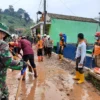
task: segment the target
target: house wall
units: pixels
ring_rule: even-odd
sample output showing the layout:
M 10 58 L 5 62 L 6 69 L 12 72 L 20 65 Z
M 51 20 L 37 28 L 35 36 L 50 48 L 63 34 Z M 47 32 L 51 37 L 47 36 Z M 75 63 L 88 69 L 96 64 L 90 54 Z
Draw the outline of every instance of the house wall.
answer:
M 59 34 L 62 33 L 63 33 L 67 35 L 67 42 L 70 43 L 76 43 L 77 41 L 77 34 L 79 33 L 83 33 L 85 37 L 85 38 L 87 41 L 87 42 L 91 44 L 92 42 L 93 44 L 95 40 L 94 35 L 96 32 L 98 24 L 97 23 L 85 22 L 76 21 L 68 20 L 55 19 L 51 19 L 51 26 L 49 32 L 50 35 L 54 42 L 54 46 L 58 45 L 57 44 L 58 41 L 59 43 Z M 100 27 L 99 26 L 98 31 L 100 31 Z

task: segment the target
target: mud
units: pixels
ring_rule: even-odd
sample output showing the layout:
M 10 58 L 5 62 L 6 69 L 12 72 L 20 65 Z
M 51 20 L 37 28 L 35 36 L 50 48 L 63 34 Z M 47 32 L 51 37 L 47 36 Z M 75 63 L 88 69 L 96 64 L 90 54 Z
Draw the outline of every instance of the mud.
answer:
M 37 66 L 38 74 L 38 78 L 36 79 L 34 79 L 33 74 L 29 73 L 27 69 L 27 76 L 25 82 L 22 82 L 19 97 L 18 99 L 21 100 L 100 100 L 100 95 L 98 91 L 93 87 L 91 83 L 84 82 L 86 83 L 79 85 L 71 78 L 73 78 L 73 74 L 71 74 L 73 70 L 72 65 L 70 65 L 70 62 L 68 63 L 57 60 L 57 58 L 54 54 L 50 59 L 46 57 L 44 58 L 44 62 L 40 62 L 40 63 L 37 62 L 37 58 L 35 56 L 35 61 Z M 14 71 L 8 70 L 7 76 L 8 75 L 7 79 L 7 83 L 9 91 L 9 100 L 15 100 L 15 96 L 17 91 L 19 80 L 18 82 L 18 77 L 20 77 L 20 71 Z

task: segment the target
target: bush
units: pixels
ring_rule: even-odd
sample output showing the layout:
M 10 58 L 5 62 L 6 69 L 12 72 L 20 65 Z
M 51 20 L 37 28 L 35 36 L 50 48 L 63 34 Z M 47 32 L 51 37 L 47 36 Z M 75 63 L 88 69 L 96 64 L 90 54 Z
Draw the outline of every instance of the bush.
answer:
M 14 21 L 13 20 L 9 20 L 7 21 L 11 24 L 14 24 Z
M 7 17 L 5 16 L 2 18 L 7 19 Z
M 100 81 L 93 77 L 93 76 L 89 74 L 86 76 L 86 80 L 92 83 L 95 88 L 96 86 L 96 90 L 97 88 L 100 92 Z

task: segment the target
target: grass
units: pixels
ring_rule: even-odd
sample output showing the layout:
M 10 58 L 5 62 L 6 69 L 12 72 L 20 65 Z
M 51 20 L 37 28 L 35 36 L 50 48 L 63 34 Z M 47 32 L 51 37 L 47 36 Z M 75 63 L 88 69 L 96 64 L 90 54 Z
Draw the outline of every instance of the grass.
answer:
M 100 92 L 100 81 L 93 77 L 92 75 L 88 74 L 87 73 L 86 80 L 92 83 L 95 88 L 96 86 L 96 90 L 97 88 Z

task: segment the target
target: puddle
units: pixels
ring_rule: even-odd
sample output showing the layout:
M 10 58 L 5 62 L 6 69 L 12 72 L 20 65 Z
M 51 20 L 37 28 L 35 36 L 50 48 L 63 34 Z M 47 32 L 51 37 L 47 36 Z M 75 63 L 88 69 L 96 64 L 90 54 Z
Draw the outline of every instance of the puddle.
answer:
M 91 100 L 89 98 L 88 91 L 85 89 L 83 90 L 84 94 L 82 97 L 82 100 Z

